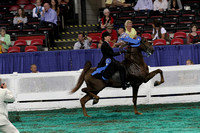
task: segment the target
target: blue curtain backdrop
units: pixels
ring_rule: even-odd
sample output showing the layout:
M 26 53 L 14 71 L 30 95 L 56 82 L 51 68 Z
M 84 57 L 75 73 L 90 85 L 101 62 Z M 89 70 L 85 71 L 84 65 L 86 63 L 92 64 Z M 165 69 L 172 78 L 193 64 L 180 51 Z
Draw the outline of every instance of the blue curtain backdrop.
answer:
M 3 74 L 9 74 L 14 72 L 23 73 L 29 73 L 30 71 L 30 65 L 35 63 L 38 67 L 38 71 L 42 72 L 46 72 L 65 71 L 78 70 L 83 68 L 86 61 L 91 61 L 93 67 L 97 66 L 98 63 L 102 57 L 102 55 L 100 49 L 93 49 L 89 50 L 71 50 L 40 52 L 21 53 L 17 53 L 1 54 L 0 57 L 0 73 Z M 154 46 L 155 52 L 149 57 L 144 57 L 145 62 L 150 66 L 152 67 L 157 66 L 164 66 L 181 65 L 185 65 L 186 60 L 189 59 L 193 60 L 195 64 L 199 64 L 200 62 L 200 45 L 196 44 L 192 44 L 194 45 L 176 45 L 158 46 Z M 124 55 L 120 55 L 114 58 L 120 61 L 124 60 Z M 114 49 L 114 51 L 118 51 L 118 49 Z

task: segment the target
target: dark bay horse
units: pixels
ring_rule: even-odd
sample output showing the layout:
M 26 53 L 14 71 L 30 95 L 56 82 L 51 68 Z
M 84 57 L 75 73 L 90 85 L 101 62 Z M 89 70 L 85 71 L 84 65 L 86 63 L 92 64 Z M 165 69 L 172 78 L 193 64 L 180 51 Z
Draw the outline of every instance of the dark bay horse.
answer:
M 144 61 L 143 57 L 142 52 L 143 51 L 149 54 L 153 54 L 154 50 L 152 46 L 146 39 L 142 38 L 140 47 L 132 47 L 128 46 L 127 52 L 125 54 L 125 59 L 122 63 L 126 69 L 127 73 L 127 79 L 130 83 L 132 87 L 133 91 L 133 96 L 134 110 L 135 114 L 143 114 L 137 111 L 137 96 L 139 87 L 142 83 L 146 83 L 147 82 L 151 79 L 157 74 L 160 73 L 160 77 L 161 77 L 160 81 L 155 81 L 154 86 L 161 85 L 164 81 L 164 79 L 162 70 L 158 69 L 149 73 L 149 71 L 148 67 Z M 91 76 L 91 73 L 97 68 L 91 68 L 91 62 L 86 62 L 86 63 L 82 72 L 76 85 L 71 91 L 71 93 L 74 93 L 80 88 L 84 81 L 86 82 L 86 87 L 81 90 L 87 94 L 83 97 L 82 97 L 80 101 L 82 108 L 84 116 L 91 117 L 87 114 L 86 110 L 85 105 L 89 100 L 93 99 L 93 104 L 99 103 L 98 102 L 99 98 L 100 97 L 96 95 L 106 87 L 116 87 L 120 88 L 121 83 L 117 81 L 113 78 L 110 78 L 108 82 L 105 83 L 105 82 L 99 79 L 97 79 Z

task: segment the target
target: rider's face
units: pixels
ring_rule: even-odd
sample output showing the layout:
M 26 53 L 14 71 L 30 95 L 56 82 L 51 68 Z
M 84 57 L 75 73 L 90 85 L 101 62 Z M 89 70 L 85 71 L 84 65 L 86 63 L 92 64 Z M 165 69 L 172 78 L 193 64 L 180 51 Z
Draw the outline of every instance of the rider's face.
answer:
M 111 36 L 106 36 L 105 39 L 105 41 L 110 42 L 111 38 Z

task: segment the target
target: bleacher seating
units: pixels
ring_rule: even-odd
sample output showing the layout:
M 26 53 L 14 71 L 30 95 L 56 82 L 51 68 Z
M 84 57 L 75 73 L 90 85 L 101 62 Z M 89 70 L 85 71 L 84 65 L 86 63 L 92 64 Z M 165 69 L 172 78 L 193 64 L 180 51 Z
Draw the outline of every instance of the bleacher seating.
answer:
M 14 46 L 8 48 L 8 53 L 19 53 L 20 51 L 20 47 Z
M 180 45 L 184 44 L 184 40 L 180 38 L 175 38 L 171 40 L 171 45 Z
M 156 39 L 158 40 L 154 40 L 153 43 L 154 46 L 159 45 L 166 45 L 166 40 L 162 39 Z
M 36 46 L 26 46 L 25 48 L 25 52 L 34 52 L 38 51 L 38 50 Z

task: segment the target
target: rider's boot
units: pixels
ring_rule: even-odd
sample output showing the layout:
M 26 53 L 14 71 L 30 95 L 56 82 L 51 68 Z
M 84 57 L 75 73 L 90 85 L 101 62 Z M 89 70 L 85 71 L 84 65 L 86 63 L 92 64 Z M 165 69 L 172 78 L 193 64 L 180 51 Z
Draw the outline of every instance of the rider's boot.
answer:
M 129 87 L 130 87 L 130 84 L 126 82 L 124 83 L 122 83 L 122 89 L 125 90 Z

